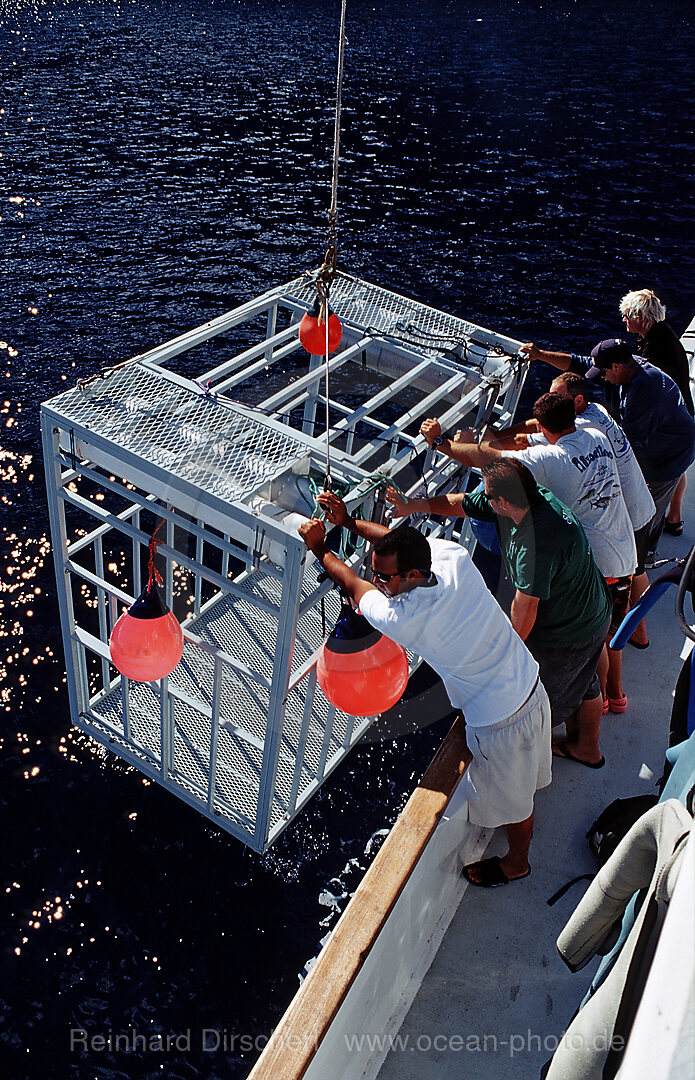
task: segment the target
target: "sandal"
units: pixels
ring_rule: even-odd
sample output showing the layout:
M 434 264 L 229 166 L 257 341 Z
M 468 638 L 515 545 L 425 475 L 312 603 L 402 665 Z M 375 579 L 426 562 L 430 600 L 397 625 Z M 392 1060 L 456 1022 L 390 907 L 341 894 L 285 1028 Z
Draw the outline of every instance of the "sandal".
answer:
M 552 749 L 553 756 L 565 759 L 594 770 L 602 768 L 605 764 L 605 758 L 602 756 L 598 762 L 589 762 L 579 758 L 572 754 L 566 742 L 562 742 L 553 744 Z
M 493 857 L 464 866 L 461 873 L 471 885 L 487 888 L 505 885 L 517 880 L 521 880 L 530 874 L 530 869 L 524 874 L 516 878 L 508 878 L 500 866 L 500 857 Z M 478 881 L 473 879 L 470 875 L 470 871 L 475 868 L 480 870 L 482 879 Z
M 628 700 L 626 695 L 622 695 L 621 697 L 612 699 L 608 698 L 607 704 L 610 711 L 615 714 L 620 714 L 626 712 Z
M 682 536 L 684 524 L 683 520 L 676 522 L 671 522 L 666 520 L 664 524 L 663 531 L 672 536 Z

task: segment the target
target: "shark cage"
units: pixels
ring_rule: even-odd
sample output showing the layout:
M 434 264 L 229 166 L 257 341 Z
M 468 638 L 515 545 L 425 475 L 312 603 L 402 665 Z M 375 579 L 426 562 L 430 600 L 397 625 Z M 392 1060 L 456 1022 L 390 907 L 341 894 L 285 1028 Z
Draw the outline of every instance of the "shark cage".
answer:
M 68 390 L 42 405 L 41 418 L 49 509 L 72 723 L 256 851 L 268 848 L 373 721 L 344 715 L 326 701 L 316 683 L 315 666 L 326 628 L 338 616 L 338 596 L 297 533 L 297 523 L 311 515 L 327 466 L 326 418 L 330 424 L 330 472 L 352 512 L 380 521 L 385 511 L 383 491 L 386 476 L 411 495 L 463 489 L 469 472 L 447 458 L 436 458 L 417 431 L 423 418 L 437 414 L 444 429 L 512 421 L 526 369 L 516 356 L 519 343 L 347 275 L 337 275 L 330 300 L 344 327 L 340 349 L 330 360 L 330 402 L 325 401 L 325 357 L 307 356 L 298 340 L 298 323 L 315 298 L 314 279 L 308 274 Z M 158 554 L 166 601 L 183 626 L 184 654 L 174 672 L 156 683 L 139 683 L 120 675 L 111 662 L 108 639 L 122 607 L 131 604 L 146 582 L 149 535 L 164 520 Z M 366 558 L 359 544 L 341 552 L 359 572 Z M 422 519 L 428 534 L 450 535 L 454 524 Z M 466 522 L 458 540 L 473 543 Z

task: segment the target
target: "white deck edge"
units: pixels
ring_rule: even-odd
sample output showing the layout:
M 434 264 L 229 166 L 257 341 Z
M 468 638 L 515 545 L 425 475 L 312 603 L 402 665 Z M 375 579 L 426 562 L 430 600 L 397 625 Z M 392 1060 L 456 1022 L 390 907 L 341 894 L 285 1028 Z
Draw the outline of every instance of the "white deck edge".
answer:
M 492 831 L 469 824 L 463 784 L 459 784 L 438 826 L 412 873 L 327 1033 L 304 1075 L 306 1080 L 334 1080 L 338 1074 L 342 1080 L 375 1080 L 391 1046 L 390 1039 L 396 1035 L 434 958 L 467 886 L 460 873 L 463 865 L 480 857 L 493 835 Z

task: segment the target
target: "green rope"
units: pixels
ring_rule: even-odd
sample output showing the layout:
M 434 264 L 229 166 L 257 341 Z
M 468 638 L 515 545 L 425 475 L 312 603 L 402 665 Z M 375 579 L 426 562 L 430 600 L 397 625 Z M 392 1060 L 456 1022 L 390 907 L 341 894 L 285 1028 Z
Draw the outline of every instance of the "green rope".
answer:
M 400 495 L 405 498 L 405 493 L 388 475 L 377 472 L 366 477 L 357 487 L 361 489 L 362 500 L 354 508 L 354 517 L 362 518 L 364 511 L 364 504 L 368 495 L 374 490 L 384 486 L 391 486 Z M 348 559 L 366 544 L 365 538 L 354 536 L 343 530 L 341 535 L 338 555 L 344 560 Z M 310 476 L 309 481 L 310 492 L 315 501 L 310 517 L 321 519 L 325 518 L 325 513 L 318 501 L 318 496 L 324 490 L 322 484 Z M 331 492 L 343 500 L 351 489 L 351 485 L 333 480 Z

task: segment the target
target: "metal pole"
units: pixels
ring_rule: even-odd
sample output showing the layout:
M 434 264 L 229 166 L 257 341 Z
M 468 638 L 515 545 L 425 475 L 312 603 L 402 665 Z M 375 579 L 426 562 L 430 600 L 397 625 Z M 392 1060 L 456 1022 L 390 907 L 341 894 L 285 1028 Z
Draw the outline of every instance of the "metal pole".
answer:
M 254 845 L 258 851 L 264 848 L 268 835 L 271 809 L 275 792 L 275 780 L 285 712 L 286 698 L 288 691 L 297 625 L 305 552 L 304 544 L 297 537 L 297 541 L 288 542 L 282 604 L 277 626 L 276 647 L 269 703 L 265 742 L 260 780 Z
M 102 641 L 107 645 L 110 636 L 107 630 L 107 621 L 106 612 L 108 601 L 106 593 L 103 588 L 97 588 L 97 596 L 99 627 L 99 633 Z M 94 543 L 96 572 L 99 577 L 104 578 L 104 565 L 102 536 L 98 535 Z M 101 658 L 102 686 L 105 693 L 110 689 L 110 677 L 108 660 Z
M 88 701 L 81 696 L 77 677 L 79 645 L 72 634 L 75 620 L 68 565 L 69 559 L 64 505 L 58 494 L 62 486 L 60 468 L 59 429 L 51 426 L 51 421 L 42 415 L 41 424 L 50 527 L 56 578 L 56 586 L 65 658 L 68 691 L 73 722 L 88 707 Z
M 219 712 L 220 702 L 220 691 L 222 668 L 220 658 L 214 657 L 214 673 L 213 678 L 211 728 L 210 739 L 210 753 L 208 782 L 207 805 L 210 812 L 214 811 L 218 747 Z

